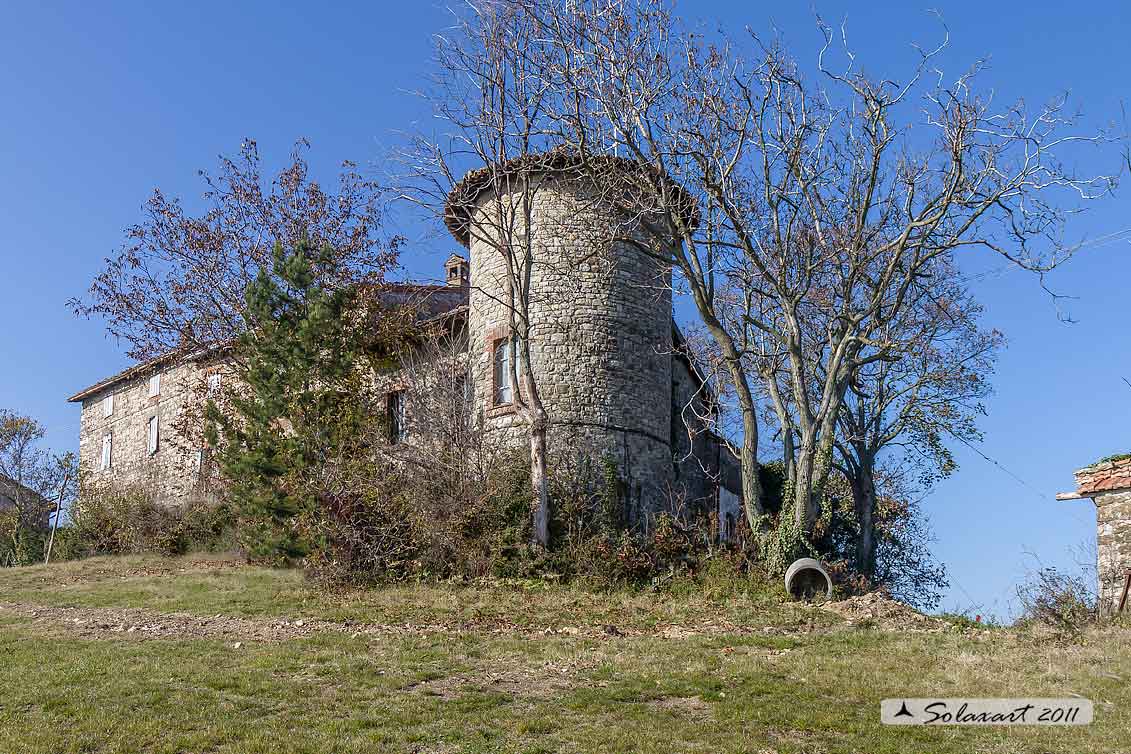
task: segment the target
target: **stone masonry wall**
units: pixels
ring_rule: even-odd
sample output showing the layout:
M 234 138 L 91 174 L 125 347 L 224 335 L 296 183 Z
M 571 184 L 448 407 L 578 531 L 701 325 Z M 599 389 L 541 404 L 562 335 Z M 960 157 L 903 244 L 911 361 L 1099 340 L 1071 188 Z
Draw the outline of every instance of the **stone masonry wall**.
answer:
M 1093 498 L 1097 514 L 1097 569 L 1099 580 L 1099 594 L 1102 610 L 1109 611 L 1117 607 L 1125 581 L 1125 574 L 1131 570 L 1131 488 L 1118 491 L 1100 492 Z
M 717 480 L 718 450 L 717 444 L 712 442 L 701 419 L 707 408 L 697 381 L 692 375 L 690 368 L 683 359 L 675 358 L 672 365 L 672 407 L 671 438 L 673 453 L 673 469 L 675 486 L 690 506 L 713 507 Z
M 196 492 L 200 475 L 199 461 L 205 460 L 199 453 L 203 447 L 200 431 L 190 419 L 200 411 L 207 386 L 206 375 L 222 367 L 189 362 L 148 371 L 106 388 L 83 399 L 80 422 L 79 465 L 93 482 L 109 482 L 121 487 L 139 485 L 148 489 L 157 501 L 166 504 L 181 504 Z M 148 422 L 151 417 L 158 417 L 158 448 L 152 455 L 148 447 Z M 103 436 L 111 435 L 111 466 L 101 470 Z M 149 396 L 149 378 L 156 372 L 161 372 L 159 395 Z M 110 416 L 105 416 L 104 399 L 113 394 L 113 408 Z M 185 424 L 192 424 L 197 431 L 189 432 Z
M 1108 458 L 1074 472 L 1077 489 L 1074 493 L 1058 496 L 1059 499 L 1091 498 L 1096 507 L 1097 519 L 1097 566 L 1098 592 L 1101 610 L 1106 612 L 1117 608 L 1127 573 L 1131 570 L 1131 456 L 1124 455 Z
M 531 367 L 550 420 L 550 453 L 615 458 L 627 486 L 629 514 L 638 521 L 667 504 L 672 480 L 671 422 L 672 358 L 670 269 L 624 243 L 611 241 L 611 232 L 620 222 L 611 207 L 592 197 L 577 179 L 557 177 L 538 180 L 533 195 L 532 228 L 515 227 L 516 237 L 529 232 L 535 259 L 531 272 Z M 493 348 L 509 336 L 508 278 L 503 255 L 485 239 L 498 224 L 491 194 L 480 195 L 470 247 L 469 353 L 476 413 L 483 416 L 488 430 L 505 433 L 516 444 L 525 442 L 526 429 L 511 407 L 494 405 Z

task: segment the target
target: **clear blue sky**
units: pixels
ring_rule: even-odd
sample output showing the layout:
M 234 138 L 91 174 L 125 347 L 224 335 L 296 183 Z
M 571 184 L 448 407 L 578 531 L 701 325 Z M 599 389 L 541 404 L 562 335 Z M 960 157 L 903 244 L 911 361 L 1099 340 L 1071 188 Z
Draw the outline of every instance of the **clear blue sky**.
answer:
M 444 29 L 449 17 L 441 4 L 423 3 L 0 3 L 0 223 L 5 235 L 0 251 L 0 406 L 31 414 L 46 424 L 53 447 L 76 448 L 79 410 L 64 398 L 126 365 L 120 346 L 105 336 L 100 322 L 73 319 L 63 302 L 85 289 L 155 186 L 194 204 L 202 189 L 194 171 L 214 167 L 217 153 L 235 153 L 243 136 L 256 138 L 267 161 L 281 161 L 296 137 L 311 139 L 314 171 L 330 179 L 340 159 L 350 158 L 380 174 L 387 151 L 429 116 L 409 93 L 427 76 L 431 34 Z M 1066 303 L 1077 324 L 1059 323 L 1054 305 L 1032 278 L 1017 272 L 990 275 L 973 286 L 988 309 L 986 324 L 1003 330 L 1011 342 L 1000 362 L 982 449 L 1024 483 L 963 448 L 957 451 L 962 468 L 925 502 L 938 538 L 936 551 L 951 569 L 954 584 L 943 606 L 1003 613 L 1032 551 L 1047 564 L 1072 565 L 1070 549 L 1094 537 L 1094 512 L 1089 502 L 1056 503 L 1053 494 L 1072 487 L 1071 470 L 1131 444 L 1131 351 L 1131 245 L 1123 243 L 1093 246 L 1050 278 L 1054 289 L 1080 298 Z M 1122 100 L 1131 100 L 1131 7 L 1123 0 L 1103 0 L 1067 6 L 1059 2 L 976 2 L 932 0 L 951 28 L 952 44 L 940 63 L 950 75 L 988 54 L 993 66 L 983 79 L 1002 100 L 1024 97 L 1037 102 L 1065 89 L 1095 125 L 1119 116 Z M 876 0 L 866 3 L 816 2 L 828 19 L 847 17 L 853 43 L 867 69 L 899 75 L 910 58 L 909 41 L 935 41 L 938 28 L 924 11 L 905 2 Z M 738 31 L 743 24 L 765 33 L 773 22 L 800 55 L 815 51 L 818 42 L 807 3 L 700 2 L 681 4 L 684 15 Z M 397 228 L 414 241 L 404 261 L 414 275 L 434 275 L 453 243 L 418 226 Z M 1092 238 L 1131 227 L 1131 185 L 1114 201 L 1107 202 L 1075 226 L 1075 233 Z M 998 265 L 972 259 L 970 274 Z

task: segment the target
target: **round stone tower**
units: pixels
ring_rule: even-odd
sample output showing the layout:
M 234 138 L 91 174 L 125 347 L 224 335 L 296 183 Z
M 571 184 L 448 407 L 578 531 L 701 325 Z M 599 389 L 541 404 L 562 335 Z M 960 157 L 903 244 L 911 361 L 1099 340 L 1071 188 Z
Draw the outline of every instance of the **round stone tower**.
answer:
M 470 172 L 448 197 L 448 229 L 470 251 L 469 352 L 475 410 L 489 433 L 516 447 L 525 447 L 529 430 L 515 410 L 509 371 L 512 311 L 528 289 L 530 366 L 550 422 L 549 449 L 551 467 L 568 459 L 613 460 L 620 472 L 628 519 L 640 523 L 667 504 L 673 475 L 672 434 L 672 304 L 670 267 L 623 238 L 645 239 L 642 225 L 604 198 L 570 155 L 549 153 L 515 160 L 501 167 Z M 507 242 L 520 251 L 528 244 L 532 258 L 528 285 L 514 283 L 507 269 Z

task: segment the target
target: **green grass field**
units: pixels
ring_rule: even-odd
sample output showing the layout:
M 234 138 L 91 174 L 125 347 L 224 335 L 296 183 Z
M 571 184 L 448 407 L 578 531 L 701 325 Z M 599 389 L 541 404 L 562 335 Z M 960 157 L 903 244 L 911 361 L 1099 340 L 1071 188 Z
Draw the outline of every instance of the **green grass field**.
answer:
M 244 567 L 222 558 L 196 556 L 172 560 L 150 557 L 110 558 L 0 571 L 0 752 L 495 752 L 930 752 L 1131 753 L 1131 629 L 1095 629 L 1082 644 L 1063 646 L 1041 636 L 1011 629 L 894 631 L 847 623 L 825 609 L 783 603 L 773 592 L 720 596 L 637 593 L 597 594 L 567 587 L 514 584 L 407 586 L 325 596 L 304 582 L 301 573 Z M 1096 723 L 1078 728 L 894 728 L 878 725 L 879 699 L 898 696 L 1072 696 L 1095 701 Z

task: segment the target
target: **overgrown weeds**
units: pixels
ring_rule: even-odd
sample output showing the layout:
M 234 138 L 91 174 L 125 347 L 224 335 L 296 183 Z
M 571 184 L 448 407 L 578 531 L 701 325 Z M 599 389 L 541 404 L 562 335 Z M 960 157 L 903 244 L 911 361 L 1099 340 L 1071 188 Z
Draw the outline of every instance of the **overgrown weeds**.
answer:
M 1057 640 L 1068 642 L 1079 641 L 1086 629 L 1098 620 L 1098 605 L 1094 594 L 1081 577 L 1059 571 L 1054 567 L 1039 569 L 1016 589 L 1022 608 L 1020 623 L 1038 625 L 1050 630 Z
M 126 485 L 86 481 L 70 511 L 70 525 L 60 528 L 56 547 L 61 558 L 147 553 L 175 555 L 195 550 L 224 549 L 231 546 L 232 518 L 228 507 L 198 499 L 190 499 L 178 506 L 160 503 L 151 489 L 144 485 Z

